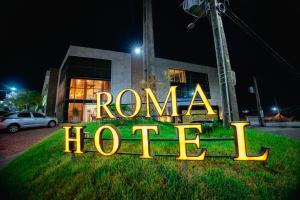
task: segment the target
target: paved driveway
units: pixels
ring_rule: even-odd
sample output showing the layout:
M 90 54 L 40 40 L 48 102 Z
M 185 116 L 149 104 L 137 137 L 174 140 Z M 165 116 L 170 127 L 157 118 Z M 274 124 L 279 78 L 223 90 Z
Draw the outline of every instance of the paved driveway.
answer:
M 46 136 L 50 135 L 50 134 L 59 129 L 58 127 L 54 128 L 50 128 L 44 127 L 46 128 L 38 128 L 22 130 L 14 134 L 7 133 L 4 131 L 0 131 L 0 169 L 4 167 L 8 162 L 17 156 L 17 155 L 25 150 Z
M 297 138 L 300 139 L 300 128 L 295 128 L 283 127 L 285 128 L 279 127 L 253 127 L 251 128 L 259 131 L 274 133 L 282 135 L 285 135 L 293 138 Z

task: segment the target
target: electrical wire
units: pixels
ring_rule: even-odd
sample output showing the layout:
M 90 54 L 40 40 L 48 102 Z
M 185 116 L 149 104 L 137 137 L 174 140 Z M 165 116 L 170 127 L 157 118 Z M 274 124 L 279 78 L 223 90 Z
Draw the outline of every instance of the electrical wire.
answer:
M 300 72 L 284 58 L 274 49 L 269 45 L 249 26 L 232 11 L 227 7 L 226 12 L 222 13 L 227 17 L 234 23 L 238 26 L 251 37 L 261 44 L 261 46 L 266 50 L 278 61 L 284 64 L 289 67 L 289 69 L 293 71 L 293 73 L 296 73 L 297 77 L 300 78 Z

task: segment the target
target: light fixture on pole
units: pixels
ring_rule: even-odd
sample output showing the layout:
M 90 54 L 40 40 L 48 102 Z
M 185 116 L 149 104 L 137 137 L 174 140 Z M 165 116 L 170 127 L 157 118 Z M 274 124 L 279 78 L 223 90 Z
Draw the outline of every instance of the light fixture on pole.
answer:
M 17 92 L 17 88 L 15 87 L 11 87 L 10 90 L 15 92 L 16 90 Z
M 239 115 L 236 95 L 235 86 L 235 77 L 231 67 L 227 44 L 221 16 L 226 10 L 226 5 L 224 4 L 228 1 L 212 0 L 184 0 L 181 5 L 182 5 L 184 11 L 190 15 L 194 16 L 196 18 L 193 22 L 188 25 L 187 29 L 192 29 L 195 27 L 195 23 L 201 18 L 205 17 L 209 18 L 213 32 L 218 73 L 221 96 L 221 100 L 222 108 L 221 113 L 223 117 L 223 121 L 224 125 L 228 125 L 232 121 L 239 121 Z
M 142 48 L 140 47 L 136 47 L 133 49 L 133 53 L 136 55 L 140 55 L 142 52 Z

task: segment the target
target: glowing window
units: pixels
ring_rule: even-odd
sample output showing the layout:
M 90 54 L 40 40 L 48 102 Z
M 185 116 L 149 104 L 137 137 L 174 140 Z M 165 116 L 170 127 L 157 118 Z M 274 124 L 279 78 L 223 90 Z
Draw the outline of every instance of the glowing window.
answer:
M 89 100 L 94 100 L 96 99 L 96 95 L 95 94 L 102 91 L 105 92 L 109 92 L 110 90 L 110 81 L 96 80 L 75 79 L 71 79 L 70 86 L 69 95 L 69 99 Z
M 102 81 L 94 81 L 94 88 L 99 89 L 103 88 L 102 87 Z
M 200 83 L 201 86 L 204 91 L 204 92 L 209 100 L 210 98 L 210 90 L 209 86 L 208 75 L 204 73 L 188 71 L 177 69 L 168 69 L 167 74 L 168 74 L 168 78 L 171 86 L 178 86 L 177 89 L 177 97 L 180 98 L 192 98 L 196 83 Z
M 77 79 L 76 82 L 76 88 L 80 88 L 84 89 L 85 87 L 85 83 L 86 81 L 81 79 Z
M 76 121 L 82 121 L 83 119 L 83 104 L 81 103 L 69 103 L 68 110 L 68 120 L 69 122 Z
M 87 89 L 93 89 L 95 85 L 94 86 L 94 81 L 92 80 L 88 80 L 86 81 L 87 85 L 86 83 Z
M 72 79 L 70 85 L 71 88 L 75 88 L 75 79 Z
M 94 92 L 94 91 L 95 90 L 91 89 L 88 88 L 87 90 L 86 99 L 95 99 L 96 98 Z
M 70 88 L 70 92 L 69 97 L 70 99 L 74 99 L 75 92 L 75 88 Z
M 78 99 L 84 99 L 85 93 L 84 95 L 85 90 L 84 89 L 76 88 L 75 93 L 75 97 L 73 98 Z
M 168 69 L 168 78 L 170 82 L 186 83 L 187 83 L 186 71 L 182 70 L 174 69 Z

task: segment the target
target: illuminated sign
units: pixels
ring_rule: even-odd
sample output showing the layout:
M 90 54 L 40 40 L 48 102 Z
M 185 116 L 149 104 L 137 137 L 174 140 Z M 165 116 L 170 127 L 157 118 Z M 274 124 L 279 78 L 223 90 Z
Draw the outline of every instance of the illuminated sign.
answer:
M 133 118 L 140 112 L 142 104 L 141 98 L 135 90 L 129 89 L 124 89 L 116 96 L 116 113 L 113 113 L 109 108 L 109 106 L 112 102 L 113 98 L 111 94 L 107 92 L 101 92 L 97 93 L 97 119 L 104 119 L 104 112 L 110 119 L 116 119 L 116 114 L 124 118 Z M 207 157 L 223 157 L 219 155 L 212 156 L 207 155 L 207 150 L 204 148 L 201 149 L 200 142 L 202 140 L 210 140 L 208 139 L 200 139 L 199 134 L 203 133 L 201 124 L 177 124 L 173 126 L 177 130 L 179 149 L 179 155 L 175 155 L 177 160 L 191 160 L 198 161 L 203 160 Z M 122 153 L 117 151 L 120 149 L 122 139 L 118 128 L 112 125 L 106 124 L 98 128 L 93 138 L 95 147 L 98 153 L 104 156 L 111 156 L 115 154 L 120 154 Z M 234 136 L 233 140 L 235 141 L 235 155 L 231 157 L 237 161 L 263 161 L 267 160 L 269 153 L 269 148 L 262 148 L 261 152 L 257 155 L 248 156 L 246 148 L 245 127 L 250 124 L 247 122 L 231 122 L 230 124 L 234 130 Z M 151 101 L 159 116 L 163 116 L 165 110 L 169 100 L 171 97 L 171 108 L 172 112 L 170 116 L 175 117 L 179 116 L 177 111 L 176 86 L 171 86 L 162 107 L 160 105 L 152 90 L 149 88 L 144 89 L 146 94 L 146 117 L 151 117 L 150 108 L 150 101 Z M 82 154 L 86 152 L 84 148 L 84 140 L 88 138 L 84 138 L 84 126 L 65 126 L 65 152 L 71 152 L 77 154 Z M 159 127 L 156 125 L 134 125 L 132 128 L 132 133 L 133 135 L 140 131 L 141 133 L 142 150 L 140 154 L 140 158 L 147 159 L 153 158 L 150 148 L 151 146 L 150 132 L 159 135 Z M 208 115 L 212 115 L 216 114 L 213 110 L 202 89 L 199 83 L 197 84 L 191 101 L 187 111 L 185 114 L 187 116 L 191 115 L 191 110 L 193 106 L 198 105 L 204 106 Z M 133 94 L 136 103 L 131 115 L 126 115 L 122 110 L 122 96 L 128 92 Z M 111 150 L 106 151 L 104 147 L 104 139 L 102 136 L 105 130 L 111 134 L 112 145 Z M 193 144 L 202 151 L 197 155 L 188 155 L 187 150 L 187 145 Z M 188 129 L 196 130 L 194 139 L 186 139 L 186 133 Z M 201 98 L 202 102 L 196 102 L 197 95 Z M 221 138 L 217 138 L 213 140 L 225 140 Z

